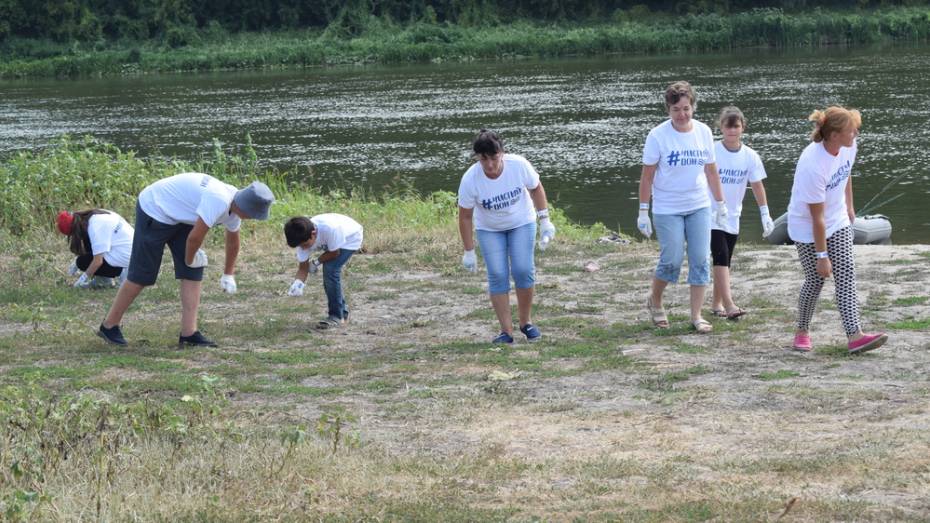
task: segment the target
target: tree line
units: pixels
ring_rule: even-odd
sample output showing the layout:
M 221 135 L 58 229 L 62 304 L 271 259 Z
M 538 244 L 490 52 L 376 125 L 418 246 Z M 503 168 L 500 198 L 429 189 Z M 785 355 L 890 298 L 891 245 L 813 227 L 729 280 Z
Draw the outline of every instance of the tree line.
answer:
M 521 20 L 564 22 L 592 22 L 641 18 L 661 14 L 725 14 L 763 8 L 774 8 L 792 11 L 822 8 L 836 10 L 929 5 L 929 0 L 837 0 L 815 1 L 802 0 L 768 1 L 728 0 L 658 1 L 626 0 L 245 0 L 0 0 L 0 41 L 12 38 L 41 39 L 63 42 L 137 41 L 162 40 L 173 45 L 184 45 L 196 31 L 229 32 L 305 29 L 332 29 L 335 37 L 352 37 L 363 31 L 367 20 L 373 17 L 400 24 L 421 22 L 475 26 Z

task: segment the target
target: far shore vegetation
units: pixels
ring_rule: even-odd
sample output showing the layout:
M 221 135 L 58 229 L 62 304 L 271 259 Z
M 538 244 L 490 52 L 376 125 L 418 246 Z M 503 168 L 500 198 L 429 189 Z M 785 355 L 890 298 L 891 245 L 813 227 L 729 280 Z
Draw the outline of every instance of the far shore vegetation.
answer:
M 312 2 L 269 2 L 278 7 L 242 6 L 238 16 L 230 15 L 230 8 L 210 10 L 211 2 L 152 0 L 126 2 L 116 10 L 107 11 L 92 0 L 74 0 L 57 9 L 38 3 L 28 7 L 0 3 L 0 78 L 111 76 L 143 73 L 313 67 L 342 64 L 389 64 L 627 54 L 715 51 L 742 48 L 773 48 L 926 43 L 930 37 L 930 4 L 922 1 L 898 2 L 841 1 L 827 2 L 692 2 L 686 10 L 666 2 L 630 4 L 623 2 L 495 2 Z

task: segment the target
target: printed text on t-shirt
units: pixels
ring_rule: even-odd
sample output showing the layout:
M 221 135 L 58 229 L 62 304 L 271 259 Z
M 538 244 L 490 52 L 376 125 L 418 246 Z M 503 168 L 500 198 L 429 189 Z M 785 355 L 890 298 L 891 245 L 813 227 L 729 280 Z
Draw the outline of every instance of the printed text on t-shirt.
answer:
M 489 210 L 501 210 L 509 207 L 515 204 L 519 201 L 523 191 L 523 187 L 517 187 L 509 191 L 497 195 L 488 199 L 483 199 L 481 203 L 483 208 Z
M 691 150 L 671 151 L 668 155 L 667 160 L 668 166 L 685 166 L 704 165 L 705 160 L 708 156 L 708 151 L 704 150 L 695 150 Z
M 749 171 L 748 169 L 729 169 L 725 168 L 719 170 L 720 179 L 722 184 L 736 184 L 745 183 L 745 181 Z
M 831 190 L 839 186 L 849 175 L 851 168 L 851 161 L 847 160 L 845 164 L 840 167 L 831 177 L 830 181 L 826 187 L 827 190 Z

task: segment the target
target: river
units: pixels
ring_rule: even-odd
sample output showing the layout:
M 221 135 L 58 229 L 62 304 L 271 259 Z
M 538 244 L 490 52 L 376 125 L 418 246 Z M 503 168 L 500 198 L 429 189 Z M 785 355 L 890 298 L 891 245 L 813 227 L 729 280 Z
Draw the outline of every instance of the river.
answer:
M 687 78 L 698 91 L 697 119 L 711 124 L 722 105 L 741 106 L 749 121 L 745 142 L 760 153 L 769 176 L 765 181 L 773 216 L 783 213 L 787 205 L 795 162 L 809 139 L 808 113 L 829 104 L 843 104 L 862 110 L 863 124 L 854 184 L 858 208 L 899 176 L 903 177 L 876 201 L 903 195 L 877 211 L 892 218 L 894 243 L 930 243 L 930 156 L 930 47 L 887 48 L 784 51 L 754 50 L 720 54 L 444 64 L 340 67 L 289 71 L 153 75 L 107 79 L 0 81 L 0 153 L 44 146 L 63 134 L 92 135 L 143 155 L 165 155 L 187 159 L 210 154 L 214 137 L 233 153 L 249 132 L 262 163 L 282 169 L 297 169 L 297 175 L 325 188 L 363 186 L 376 191 L 412 187 L 419 191 L 454 190 L 470 161 L 470 139 L 481 126 L 500 131 L 510 152 L 525 155 L 540 173 L 552 203 L 581 223 L 600 222 L 633 234 L 642 147 L 647 132 L 666 117 L 661 95 L 667 83 Z M 746 193 L 742 233 L 743 241 L 760 241 L 761 230 L 750 190 Z

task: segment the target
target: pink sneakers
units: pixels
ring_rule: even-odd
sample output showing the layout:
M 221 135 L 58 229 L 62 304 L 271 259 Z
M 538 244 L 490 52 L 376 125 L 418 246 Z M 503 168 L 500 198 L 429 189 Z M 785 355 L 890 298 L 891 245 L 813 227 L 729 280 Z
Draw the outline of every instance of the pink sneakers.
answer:
M 794 350 L 804 352 L 808 352 L 812 350 L 812 343 L 809 335 L 805 334 L 796 334 L 794 338 L 793 347 Z
M 848 342 L 848 350 L 850 354 L 869 351 L 877 348 L 881 346 L 889 339 L 885 333 L 877 333 L 875 334 L 863 334 L 863 337 L 856 340 Z

